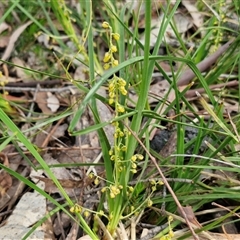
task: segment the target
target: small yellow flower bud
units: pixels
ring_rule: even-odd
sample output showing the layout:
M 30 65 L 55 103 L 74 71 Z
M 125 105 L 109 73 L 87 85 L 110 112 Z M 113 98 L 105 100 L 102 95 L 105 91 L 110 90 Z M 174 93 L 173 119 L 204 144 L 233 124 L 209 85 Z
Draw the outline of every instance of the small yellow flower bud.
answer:
M 172 238 L 174 237 L 174 233 L 171 229 L 169 232 L 169 237 Z
M 143 158 L 143 155 L 139 154 L 136 154 L 136 155 L 139 160 L 143 160 L 144 156 Z
M 75 212 L 75 207 L 73 205 L 70 209 L 70 212 L 73 213 Z
M 127 147 L 126 146 L 122 146 L 121 149 L 121 151 L 125 152 L 127 149 Z
M 131 159 L 133 162 L 137 160 L 136 154 L 135 156 L 134 154 L 131 158 Z
M 94 184 L 97 185 L 99 184 L 99 179 L 97 177 L 94 181 Z
M 115 97 L 115 93 L 111 91 L 110 93 L 109 91 L 109 98 L 114 98 Z
M 118 82 L 120 86 L 125 86 L 126 85 L 126 81 L 122 78 L 120 78 L 119 77 Z
M 103 67 L 106 71 L 107 70 L 110 68 L 110 64 L 106 63 L 105 63 Z
M 109 153 L 110 156 L 113 155 L 113 149 L 111 149 L 110 148 Z
M 137 170 L 135 169 L 131 169 L 131 171 L 133 174 L 137 173 Z
M 106 187 L 105 187 L 101 189 L 101 191 L 103 194 L 106 190 Z
M 115 40 L 118 41 L 120 39 L 120 35 L 117 33 L 113 33 L 112 35 Z
M 87 217 L 91 214 L 87 211 L 84 211 L 84 216 Z
M 111 192 L 110 195 L 111 198 L 115 198 L 115 194 Z
M 171 216 L 169 216 L 168 219 L 169 222 L 172 222 L 173 221 L 173 217 Z
M 132 168 L 135 169 L 137 168 L 137 164 L 136 163 L 132 163 Z
M 125 112 L 125 110 L 123 106 L 119 104 L 117 106 L 117 110 L 120 114 L 121 113 Z M 124 135 L 124 134 L 123 133 L 123 135 Z
M 164 182 L 160 180 L 156 183 L 159 185 L 164 185 Z
M 135 191 L 134 190 L 134 189 L 131 185 L 129 188 L 130 193 L 131 192 Z
M 109 91 L 110 91 L 114 90 L 115 86 L 116 85 L 112 82 L 110 82 L 108 87 Z
M 108 26 L 110 26 L 108 22 L 104 21 L 102 24 L 102 27 L 106 29 L 110 27 Z
M 111 57 L 111 54 L 108 52 L 106 52 L 104 58 L 103 57 L 103 62 L 105 62 L 105 63 L 109 61 Z
M 147 203 L 148 207 L 151 207 L 153 203 L 150 199 L 149 199 Z
M 114 45 L 112 45 L 110 49 L 113 53 L 117 52 L 117 47 Z
M 104 214 L 103 210 L 100 210 L 99 213 L 99 215 L 104 215 Z
M 116 60 L 113 60 L 112 64 L 113 66 L 117 66 L 119 64 L 118 61 L 119 60 L 114 59 Z
M 112 97 L 111 99 L 110 97 L 109 102 L 110 105 L 114 103 L 114 99 Z

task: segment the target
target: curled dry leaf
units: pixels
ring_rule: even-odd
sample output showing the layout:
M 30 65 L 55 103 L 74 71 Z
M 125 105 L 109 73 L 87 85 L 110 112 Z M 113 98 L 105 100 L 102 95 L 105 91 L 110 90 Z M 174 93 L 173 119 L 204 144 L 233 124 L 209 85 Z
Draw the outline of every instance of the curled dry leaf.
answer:
M 48 95 L 47 102 L 47 107 L 54 113 L 57 111 L 60 106 L 60 103 L 57 97 L 50 92 L 47 92 L 47 97 Z
M 0 25 L 0 34 L 6 30 L 10 28 L 10 27 L 6 22 L 2 22 Z
M 20 67 L 23 67 L 29 68 L 24 61 L 17 57 L 13 57 L 15 58 L 12 58 L 12 62 L 16 65 L 17 65 L 14 69 L 16 73 L 17 77 L 19 77 L 23 82 L 27 82 L 31 80 L 32 79 L 31 74 L 30 72 Z M 18 65 L 19 67 L 17 67 Z
M 200 228 L 202 227 L 200 223 L 197 220 L 191 206 L 186 206 L 188 207 L 182 207 L 183 210 L 186 215 L 188 220 L 189 220 L 189 222 L 193 224 L 197 227 Z M 180 212 L 178 208 L 179 215 L 180 214 L 184 219 L 185 217 L 181 215 L 181 210 Z
M 9 42 L 5 51 L 2 57 L 0 58 L 5 61 L 6 60 L 9 58 L 14 47 L 15 42 L 17 41 L 19 37 L 22 33 L 32 22 L 33 21 L 28 21 L 28 22 L 24 24 L 15 30 L 11 36 Z M 0 66 L 2 63 L 3 62 L 0 62 Z
M 60 103 L 57 97 L 50 92 L 37 92 L 36 95 L 36 100 L 35 100 L 38 105 L 38 106 L 42 111 L 45 114 L 50 114 L 56 112 L 60 105 Z
M 52 113 L 50 109 L 47 106 L 47 100 L 46 102 L 47 96 L 47 92 L 40 92 L 40 91 L 36 93 L 36 100 L 35 100 L 38 106 L 42 111 L 45 114 L 50 114 Z

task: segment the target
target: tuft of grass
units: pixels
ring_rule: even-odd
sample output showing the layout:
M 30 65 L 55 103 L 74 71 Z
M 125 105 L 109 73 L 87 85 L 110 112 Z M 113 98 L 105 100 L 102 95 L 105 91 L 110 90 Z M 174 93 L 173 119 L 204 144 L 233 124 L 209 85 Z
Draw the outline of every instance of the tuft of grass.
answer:
M 126 5 L 119 10 L 117 1 L 103 1 L 98 9 L 94 1 L 78 1 L 83 14 L 79 15 L 76 9 L 71 9 L 64 0 L 47 2 L 39 0 L 33 6 L 15 0 L 11 0 L 7 10 L 1 20 L 10 19 L 15 8 L 23 21 L 32 20 L 34 24 L 31 28 L 31 38 L 40 31 L 57 41 L 60 47 L 56 55 L 66 77 L 58 76 L 52 69 L 40 70 L 23 68 L 37 74 L 36 77 L 59 77 L 85 93 L 83 99 L 78 99 L 78 103 L 64 111 L 55 115 L 46 117 L 44 122 L 37 124 L 23 132 L 7 115 L 8 111 L 2 107 L 0 111 L 2 141 L 1 150 L 10 142 L 14 142 L 16 146 L 23 144 L 46 172 L 64 197 L 66 203 L 62 205 L 27 179 L 1 164 L 1 168 L 33 189 L 37 191 L 57 207 L 38 222 L 25 237 L 25 239 L 48 218 L 59 211 L 63 211 L 72 219 L 93 239 L 114 239 L 121 224 L 141 216 L 141 221 L 156 225 L 166 226 L 155 237 L 162 239 L 173 239 L 175 229 L 179 228 L 183 220 L 178 217 L 176 202 L 164 185 L 157 172 L 146 176 L 147 168 L 152 165 L 150 151 L 156 158 L 175 195 L 182 206 L 191 206 L 194 212 L 203 210 L 206 205 L 223 198 L 227 203 L 240 202 L 238 195 L 239 158 L 237 149 L 239 126 L 238 116 L 226 118 L 222 102 L 226 99 L 235 99 L 239 103 L 239 89 L 222 89 L 216 93 L 210 89 L 211 85 L 220 83 L 222 74 L 237 73 L 237 79 L 240 80 L 239 69 L 239 36 L 208 72 L 201 74 L 196 65 L 219 47 L 223 40 L 223 34 L 231 31 L 223 25 L 224 21 L 216 23 L 217 17 L 225 14 L 220 3 L 212 7 L 216 13 L 213 17 L 207 5 L 201 3 L 198 7 L 209 13 L 204 26 L 205 33 L 200 40 L 196 37 L 201 33 L 197 32 L 191 39 L 197 42 L 196 47 L 189 50 L 177 30 L 172 19 L 182 1 L 178 0 L 173 6 L 169 0 L 161 9 L 164 13 L 163 23 L 159 30 L 154 48 L 150 47 L 152 11 L 151 1 L 142 1 L 145 11 L 144 46 L 141 42 L 137 27 L 132 31 L 125 16 L 131 16 Z M 30 132 L 68 116 L 72 117 L 68 130 L 71 136 L 78 136 L 97 131 L 99 136 L 106 175 L 101 181 L 106 186 L 102 188 L 99 203 L 95 210 L 91 211 L 93 222 L 90 227 L 82 213 L 88 210 L 70 198 L 52 172 L 52 166 L 47 165 L 37 149 L 25 135 Z M 176 150 L 171 156 L 164 158 L 150 149 L 150 133 L 157 126 L 162 129 L 165 123 L 174 125 L 177 133 Z M 171 85 L 164 98 L 153 107 L 148 101 L 149 92 L 155 67 Z M 167 45 L 167 56 L 158 55 L 159 48 L 165 41 L 166 28 L 171 25 L 179 43 L 179 49 L 173 49 Z M 193 71 L 196 77 L 193 82 L 181 93 L 177 84 L 182 68 L 186 65 Z M 74 60 L 83 63 L 87 70 L 88 77 L 87 81 L 78 81 L 70 76 L 70 67 L 74 65 Z M 91 110 L 94 118 L 94 125 L 82 130 L 77 129 L 77 125 L 87 107 Z M 114 112 L 113 118 L 107 122 L 101 122 L 96 101 L 101 101 Z M 217 220 L 204 224 L 200 231 L 213 230 L 240 209 L 236 206 L 231 212 Z M 203 88 L 205 93 L 195 101 L 191 101 L 184 96 L 193 83 L 195 88 Z M 115 126 L 114 145 L 110 144 L 103 128 L 111 124 Z M 60 32 L 54 24 L 54 20 L 58 20 L 64 33 L 74 44 L 74 51 L 64 42 Z M 196 136 L 186 143 L 185 138 L 188 124 L 199 130 Z M 128 94 L 133 88 L 139 97 L 133 108 L 128 105 L 129 99 Z M 114 95 L 105 97 L 98 96 L 97 92 L 102 85 L 111 93 L 113 81 Z M 171 78 L 158 64 L 162 61 L 168 62 L 171 70 Z M 172 91 L 175 95 L 174 100 L 165 108 L 164 115 L 160 114 L 165 106 Z M 214 140 L 206 143 L 206 148 L 203 153 L 198 152 L 207 136 Z M 135 26 L 141 17 L 140 8 L 132 16 Z M 105 48 L 94 45 L 96 32 Z M 175 119 L 170 119 L 165 116 L 170 109 L 175 111 Z M 198 109 L 208 112 L 208 119 L 204 121 L 204 116 L 200 116 Z M 183 51 L 184 57 L 174 56 L 176 50 Z M 140 148 L 139 141 L 144 142 L 147 152 Z M 173 71 L 175 62 L 180 66 L 177 72 Z M 76 22 L 80 26 L 81 34 L 76 32 Z M 182 234 L 181 239 L 187 239 L 190 233 Z M 98 226 L 104 232 L 102 237 L 98 230 Z M 114 39 L 114 34 L 119 35 L 119 40 Z M 41 47 L 37 46 L 36 51 L 42 52 Z M 19 47 L 24 46 L 24 41 L 20 41 Z M 42 9 L 39 13 L 35 14 L 35 9 Z M 235 1 L 235 12 L 239 11 Z M 111 56 L 102 54 L 103 50 Z M 146 178 L 152 179 L 149 184 Z M 96 10 L 100 16 L 94 15 Z M 88 167 L 84 162 L 81 166 Z M 227 77 L 225 83 L 231 80 Z M 31 118 L 26 120 L 33 123 Z

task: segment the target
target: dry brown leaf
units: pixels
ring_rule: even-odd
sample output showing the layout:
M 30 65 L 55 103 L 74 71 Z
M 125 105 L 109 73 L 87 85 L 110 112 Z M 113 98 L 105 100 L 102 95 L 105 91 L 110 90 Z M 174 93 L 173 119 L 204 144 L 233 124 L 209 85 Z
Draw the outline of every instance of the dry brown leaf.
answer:
M 12 177 L 6 172 L 2 169 L 0 171 L 0 196 L 1 198 L 12 185 Z M 0 160 L 3 165 L 7 167 L 9 167 L 9 162 L 7 157 L 4 153 L 0 153 Z
M 6 30 L 10 28 L 10 27 L 6 22 L 2 22 L 0 25 L 0 34 Z M 2 39 L 2 36 L 1 37 Z
M 17 77 L 19 77 L 23 82 L 27 82 L 31 80 L 32 80 L 32 78 L 31 74 L 29 74 L 22 68 L 21 67 L 24 67 L 29 68 L 24 61 L 17 57 L 13 57 L 15 58 L 12 58 L 12 62 L 16 65 L 20 67 L 15 67 L 14 68 L 14 69 L 16 73 Z
M 84 184 L 84 181 L 80 180 L 79 181 L 68 179 L 58 179 L 58 180 L 61 185 L 69 195 L 70 196 L 72 196 L 72 191 L 77 188 L 79 189 L 84 187 L 90 184 L 95 180 L 87 177 Z M 44 190 L 48 193 L 59 193 L 59 189 L 56 186 L 51 179 L 37 176 L 33 176 L 34 178 L 39 180 L 45 183 L 45 188 Z M 69 194 L 69 190 L 71 191 Z
M 47 106 L 47 92 L 42 92 L 40 91 L 36 93 L 36 99 L 35 101 L 40 109 L 41 109 L 44 114 L 51 114 L 52 112 Z
M 196 226 L 196 227 L 200 228 L 202 227 L 200 223 L 197 220 L 191 206 L 186 206 L 188 207 L 182 207 L 183 210 L 186 215 L 188 220 L 190 220 L 188 221 Z M 182 216 L 181 211 L 180 212 L 178 208 L 178 213 L 184 218 L 186 217 Z
M 0 48 L 5 48 L 7 46 L 10 39 L 10 37 L 8 36 L 1 36 L 0 41 Z
M 55 95 L 50 92 L 47 92 L 47 106 L 54 114 L 57 111 L 60 106 L 60 103 L 58 99 Z
M 53 228 L 52 220 L 51 218 L 47 218 L 43 223 L 42 225 L 42 229 L 44 232 L 44 238 L 45 240 L 49 239 L 54 240 L 56 239 L 54 235 Z M 48 214 L 48 211 L 46 211 L 46 214 Z
M 22 33 L 32 22 L 33 21 L 28 21 L 28 22 L 24 24 L 15 30 L 11 36 L 7 47 L 2 57 L 0 58 L 5 61 L 6 60 L 9 58 L 14 47 L 15 42 L 17 41 L 19 37 Z M 3 62 L 0 62 L 0 66 L 2 63 Z
M 193 20 L 194 25 L 198 28 L 201 28 L 203 24 L 203 15 L 200 13 L 195 5 L 196 1 L 182 0 L 181 2 L 185 7 L 187 9 Z

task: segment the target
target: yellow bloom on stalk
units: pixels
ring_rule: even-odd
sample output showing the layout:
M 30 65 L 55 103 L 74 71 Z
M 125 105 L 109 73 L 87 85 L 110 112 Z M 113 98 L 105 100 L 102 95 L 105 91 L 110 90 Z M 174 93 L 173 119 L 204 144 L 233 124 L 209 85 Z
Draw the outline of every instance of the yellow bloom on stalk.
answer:
M 102 24 L 102 27 L 106 29 L 110 27 L 108 26 L 110 26 L 108 22 L 104 21 Z
M 118 60 L 114 59 L 112 63 L 113 66 L 117 66 L 119 64 Z
M 111 57 L 111 54 L 108 52 L 106 52 L 104 58 L 103 57 L 103 62 L 105 62 L 105 63 L 109 61 Z
M 114 99 L 112 97 L 111 99 L 110 97 L 109 102 L 110 105 L 114 103 Z
M 109 63 L 105 63 L 107 64 L 104 64 L 103 68 L 106 70 L 108 70 L 110 68 L 110 64 Z
M 117 106 L 117 110 L 120 114 L 121 113 L 125 112 L 125 110 L 123 106 L 119 104 Z
M 110 49 L 113 53 L 117 52 L 117 47 L 114 45 L 112 45 Z
M 120 39 L 120 35 L 117 33 L 113 33 L 112 35 L 115 40 L 118 41 Z

